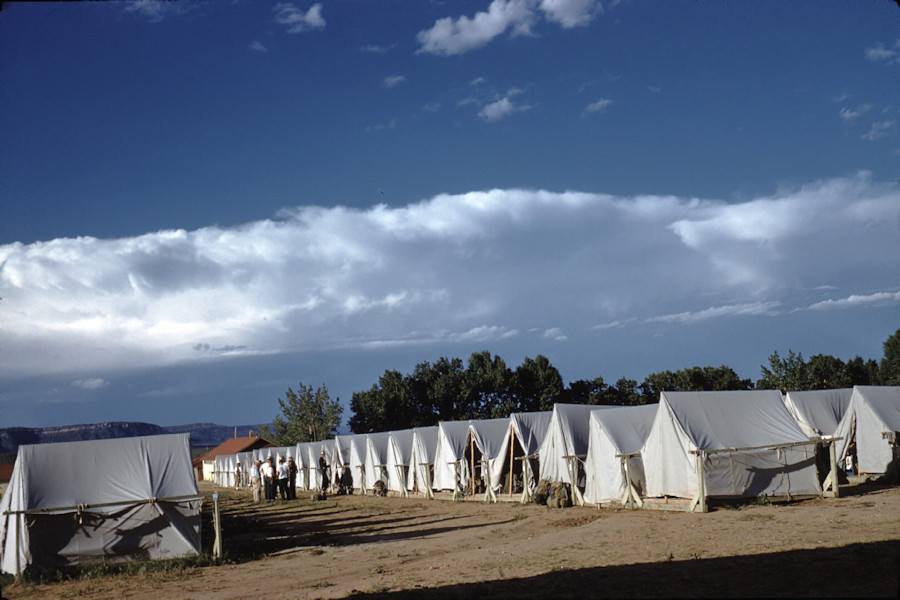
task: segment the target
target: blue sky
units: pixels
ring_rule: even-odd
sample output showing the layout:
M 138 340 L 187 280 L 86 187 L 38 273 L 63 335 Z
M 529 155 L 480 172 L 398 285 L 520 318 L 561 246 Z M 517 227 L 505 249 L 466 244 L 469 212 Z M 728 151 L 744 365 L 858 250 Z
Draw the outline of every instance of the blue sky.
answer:
M 325 385 L 346 403 L 388 369 L 410 372 L 416 363 L 488 350 L 515 367 L 527 356 L 546 355 L 567 381 L 602 376 L 608 381 L 697 365 L 727 365 L 754 381 L 772 351 L 880 359 L 883 341 L 900 326 L 900 8 L 893 2 L 661 2 L 573 0 L 419 1 L 340 0 L 328 2 L 3 3 L 0 23 L 0 426 L 48 426 L 131 419 L 169 425 L 202 421 L 235 424 L 269 421 L 288 387 Z

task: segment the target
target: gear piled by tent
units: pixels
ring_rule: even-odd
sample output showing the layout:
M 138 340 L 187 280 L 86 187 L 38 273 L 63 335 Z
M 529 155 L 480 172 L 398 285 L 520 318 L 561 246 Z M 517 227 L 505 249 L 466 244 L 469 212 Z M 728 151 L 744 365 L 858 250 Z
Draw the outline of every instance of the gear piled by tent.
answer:
M 532 497 L 535 504 L 542 505 L 546 505 L 551 508 L 566 508 L 572 506 L 572 497 L 570 485 L 564 482 L 551 482 L 546 479 L 541 479 Z

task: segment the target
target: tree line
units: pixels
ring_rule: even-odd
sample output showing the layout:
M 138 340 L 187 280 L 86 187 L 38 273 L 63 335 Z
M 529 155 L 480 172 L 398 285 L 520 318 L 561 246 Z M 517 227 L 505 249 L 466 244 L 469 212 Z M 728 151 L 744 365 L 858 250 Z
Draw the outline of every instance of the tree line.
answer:
M 816 354 L 807 360 L 790 350 L 784 358 L 776 351 L 769 356 L 767 365 L 761 365 L 761 378 L 756 381 L 741 378 L 728 366 L 696 366 L 678 370 L 652 373 L 641 382 L 623 377 L 609 384 L 601 377 L 564 383 L 562 376 L 545 356 L 527 357 L 514 369 L 507 366 L 503 359 L 486 351 L 473 353 L 464 364 L 463 359 L 441 357 L 436 362 L 421 362 L 408 374 L 388 369 L 370 389 L 353 393 L 350 404 L 351 414 L 348 424 L 353 433 L 366 433 L 435 425 L 438 421 L 501 418 L 513 413 L 552 410 L 554 403 L 631 406 L 658 402 L 660 391 L 701 391 L 778 389 L 783 392 L 802 390 L 849 388 L 855 385 L 900 385 L 900 328 L 883 343 L 884 355 L 880 361 L 855 357 L 847 361 L 828 355 Z M 298 392 L 288 389 L 286 400 L 278 399 L 283 413 L 273 421 L 272 429 L 263 428 L 263 436 L 282 446 L 325 439 L 335 436 L 344 410 L 339 399 L 332 400 L 324 386 L 314 390 L 301 383 Z

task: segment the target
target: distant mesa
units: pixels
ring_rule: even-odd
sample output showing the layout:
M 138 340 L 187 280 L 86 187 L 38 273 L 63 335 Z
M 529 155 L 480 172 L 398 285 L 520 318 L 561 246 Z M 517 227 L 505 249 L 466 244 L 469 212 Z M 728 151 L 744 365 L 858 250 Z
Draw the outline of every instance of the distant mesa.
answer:
M 250 436 L 250 431 L 259 432 L 260 425 L 247 425 L 231 426 L 208 423 L 197 423 L 185 425 L 164 427 L 148 423 L 136 422 L 107 422 L 98 424 L 85 424 L 60 427 L 31 428 L 17 427 L 0 429 L 0 454 L 16 454 L 20 445 L 144 436 L 172 433 L 190 433 L 193 448 L 214 447 L 235 436 L 236 431 L 238 437 Z

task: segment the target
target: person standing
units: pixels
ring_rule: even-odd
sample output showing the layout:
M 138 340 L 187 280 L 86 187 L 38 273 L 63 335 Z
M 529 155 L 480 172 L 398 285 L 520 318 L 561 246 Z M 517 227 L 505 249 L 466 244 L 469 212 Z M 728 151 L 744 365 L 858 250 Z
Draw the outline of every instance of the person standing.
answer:
M 293 458 L 294 457 L 288 457 L 288 499 L 292 500 L 296 499 L 296 480 L 298 472 L 298 468 Z
M 257 460 L 252 463 L 250 471 L 250 486 L 252 491 L 254 503 L 260 503 L 261 487 L 260 469 L 261 461 Z
M 321 475 L 321 487 L 323 492 L 327 491 L 328 486 L 327 463 L 324 450 L 322 450 L 320 454 L 319 461 L 319 468 Z
M 278 492 L 280 497 L 283 501 L 288 499 L 287 495 L 288 489 L 288 478 L 289 476 L 288 467 L 283 457 L 278 460 L 279 462 L 277 471 L 278 485 Z
M 267 502 L 273 502 L 275 499 L 276 475 L 275 468 L 273 462 L 273 458 L 270 454 L 262 467 L 263 482 L 265 489 L 265 498 Z
M 236 464 L 234 476 L 235 485 L 235 489 L 238 490 L 240 489 L 242 482 L 242 470 L 240 462 L 237 462 Z

